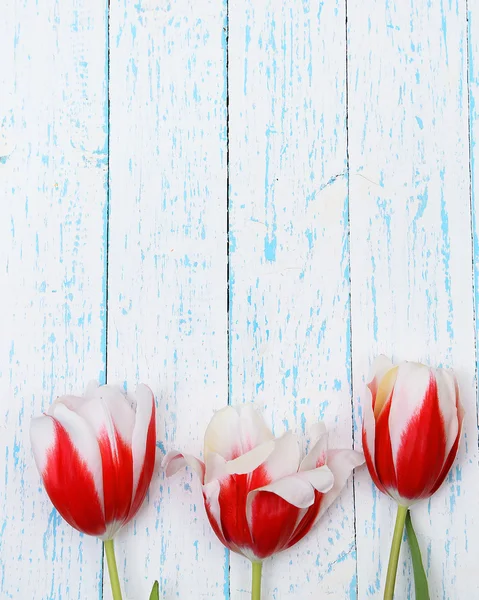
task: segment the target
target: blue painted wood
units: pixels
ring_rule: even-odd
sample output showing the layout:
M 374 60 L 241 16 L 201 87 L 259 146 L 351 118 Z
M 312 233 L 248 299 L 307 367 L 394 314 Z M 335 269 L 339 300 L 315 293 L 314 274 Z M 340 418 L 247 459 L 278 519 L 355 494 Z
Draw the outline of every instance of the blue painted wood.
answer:
M 343 2 L 298 2 L 231 2 L 230 7 L 230 106 L 230 396 L 232 402 L 254 401 L 265 413 L 278 435 L 287 427 L 305 435 L 310 425 L 323 418 L 331 428 L 331 447 L 351 447 L 349 255 L 348 228 L 346 101 L 346 45 L 345 6 Z M 263 591 L 266 598 L 356 597 L 356 572 L 353 501 L 351 484 L 320 524 L 301 544 L 265 563 Z M 250 593 L 248 561 L 231 556 L 231 598 L 248 598 Z
M 351 255 L 354 397 L 358 404 L 357 421 L 358 427 L 368 394 L 364 386 L 370 361 L 380 351 L 398 360 L 407 359 L 456 368 L 466 413 L 464 439 L 457 462 L 443 487 L 430 502 L 419 503 L 412 512 L 424 554 L 432 598 L 474 597 L 479 594 L 479 579 L 474 558 L 478 550 L 477 521 L 470 501 L 478 492 L 475 361 L 469 179 L 467 44 L 466 2 L 409 3 L 395 2 L 366 4 L 353 0 L 348 3 L 349 43 L 349 150 L 351 162 Z M 359 598 L 381 598 L 395 509 L 393 503 L 376 492 L 366 472 L 357 476 L 357 513 Z M 413 597 L 410 561 L 405 547 L 400 564 L 398 585 L 403 597 Z
M 149 383 L 157 396 L 159 413 L 158 457 L 174 446 L 199 454 L 204 430 L 215 408 L 254 399 L 278 433 L 287 427 L 303 432 L 318 417 L 332 425 L 334 445 L 359 445 L 368 366 L 378 352 L 456 367 L 468 416 L 459 459 L 437 497 L 416 507 L 413 514 L 434 598 L 460 599 L 479 595 L 477 497 L 479 490 L 476 411 L 479 257 L 477 166 L 479 55 L 477 1 L 402 2 L 233 0 L 112 2 L 109 15 L 105 2 L 42 5 L 26 0 L 7 0 L 0 21 L 0 281 L 2 316 L 0 343 L 0 467 L 5 483 L 0 506 L 0 596 L 7 598 L 100 598 L 104 587 L 100 544 L 69 529 L 51 508 L 32 462 L 27 423 L 59 393 L 81 390 L 89 378 L 106 378 L 132 388 L 138 380 Z M 199 486 L 190 473 L 166 482 L 158 466 L 146 506 L 116 542 L 126 598 L 146 598 L 156 577 L 166 598 L 249 598 L 249 564 L 223 550 L 205 519 Z M 351 484 L 309 540 L 264 565 L 264 594 L 272 598 L 381 598 L 395 507 L 375 491 L 365 470 L 356 476 L 356 512 Z M 401 558 L 397 598 L 413 598 L 409 557 L 406 548 Z M 111 598 L 106 577 L 103 597 Z M 351 384 L 355 411 L 351 420 Z M 111 200 L 108 208 L 108 166 Z
M 2 314 L 0 341 L 0 470 L 3 482 L 0 504 L 0 598 L 69 599 L 100 598 L 102 571 L 101 545 L 95 540 L 80 535 L 61 519 L 48 500 L 35 467 L 29 441 L 30 418 L 41 413 L 58 394 L 81 392 L 89 379 L 105 377 L 105 237 L 107 188 L 107 131 L 106 32 L 107 10 L 106 2 L 42 3 L 25 0 L 3 2 L 0 23 L 0 90 L 0 299 Z
M 117 545 L 127 598 L 147 598 L 155 578 L 159 578 L 161 598 L 228 598 L 228 557 L 211 530 L 205 516 L 199 483 L 190 472 L 167 482 L 159 466 L 164 451 L 175 447 L 199 456 L 203 447 L 203 434 L 214 411 L 227 403 L 227 371 L 226 164 L 226 4 L 221 0 L 202 2 L 191 1 L 160 4 L 112 2 L 110 23 L 111 193 L 110 219 L 108 381 L 148 382 L 158 399 L 158 466 L 152 483 L 148 502 L 135 521 L 119 537 Z M 104 598 L 111 597 L 106 580 Z

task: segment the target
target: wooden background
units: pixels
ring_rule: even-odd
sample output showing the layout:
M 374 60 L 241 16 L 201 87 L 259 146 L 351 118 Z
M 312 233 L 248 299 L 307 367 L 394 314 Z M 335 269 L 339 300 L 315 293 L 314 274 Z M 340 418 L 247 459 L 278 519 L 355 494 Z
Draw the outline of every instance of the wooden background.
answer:
M 111 598 L 100 543 L 69 528 L 52 508 L 35 469 L 29 442 L 29 422 L 59 394 L 81 391 L 91 378 L 133 387 L 141 380 L 154 389 L 159 409 L 158 465 L 145 508 L 117 540 L 119 568 L 128 600 L 146 600 L 154 579 L 159 578 L 162 600 L 248 600 L 250 591 L 249 563 L 226 552 L 211 532 L 204 515 L 199 484 L 189 472 L 166 482 L 159 465 L 163 452 L 175 447 L 199 454 L 205 427 L 216 408 L 253 399 L 279 434 L 286 427 L 301 431 L 320 418 L 334 431 L 333 445 L 358 447 L 368 368 L 376 353 L 456 368 L 467 413 L 461 453 L 438 495 L 413 509 L 434 600 L 479 599 L 479 482 L 476 390 L 479 289 L 479 181 L 475 159 L 479 132 L 479 0 L 110 0 L 3 0 L 0 19 L 0 598 L 65 600 Z M 361 469 L 307 540 L 264 564 L 264 597 L 275 599 L 379 599 L 384 582 L 395 506 L 375 490 L 365 469 Z M 409 553 L 405 547 L 400 560 L 397 599 L 414 598 Z

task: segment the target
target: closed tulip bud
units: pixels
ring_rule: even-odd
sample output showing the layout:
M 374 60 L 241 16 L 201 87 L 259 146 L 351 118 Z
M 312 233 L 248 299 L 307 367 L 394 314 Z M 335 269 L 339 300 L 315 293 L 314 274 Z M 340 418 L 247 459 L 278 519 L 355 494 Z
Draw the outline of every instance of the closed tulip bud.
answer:
M 438 490 L 449 472 L 457 453 L 461 434 L 464 412 L 460 401 L 457 381 L 452 371 L 445 369 L 435 369 L 416 362 L 403 362 L 396 367 L 387 357 L 379 356 L 373 366 L 373 376 L 369 384 L 370 400 L 365 406 L 362 436 L 363 448 L 369 472 L 378 489 L 393 498 L 398 504 L 398 508 L 386 580 L 384 599 L 389 600 L 393 598 L 400 548 L 409 506 L 422 499 L 428 498 Z M 415 537 L 410 519 L 409 522 L 410 537 Z M 415 561 L 422 568 L 420 556 Z
M 460 401 L 457 381 L 452 371 L 445 369 L 434 369 L 419 363 L 405 362 L 396 367 L 385 356 L 379 356 L 373 366 L 374 376 L 369 384 L 370 400 L 365 407 L 362 438 L 366 462 L 372 478 L 378 488 L 404 506 L 409 506 L 418 500 L 430 497 L 441 485 L 450 469 L 457 453 L 461 432 L 464 412 Z
M 83 397 L 65 396 L 58 398 L 50 407 L 47 414 L 32 420 L 30 433 L 33 453 L 46 490 L 53 504 L 64 519 L 74 528 L 84 533 L 98 537 L 105 542 L 110 566 L 113 550 L 112 539 L 121 527 L 130 521 L 138 511 L 144 499 L 152 477 L 155 462 L 156 444 L 155 402 L 151 389 L 141 384 L 136 391 L 136 408 L 131 406 L 119 388 L 106 385 L 100 387 L 95 383 L 89 385 Z M 120 598 L 119 583 L 112 580 L 112 586 L 117 585 L 114 598 Z

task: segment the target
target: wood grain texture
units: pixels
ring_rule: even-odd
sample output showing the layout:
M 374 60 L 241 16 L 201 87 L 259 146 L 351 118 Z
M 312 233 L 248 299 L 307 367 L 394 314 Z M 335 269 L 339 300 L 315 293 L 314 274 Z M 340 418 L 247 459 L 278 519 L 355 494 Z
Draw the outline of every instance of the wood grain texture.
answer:
M 161 599 L 248 600 L 251 588 L 249 563 L 225 551 L 213 534 L 205 516 L 199 483 L 189 471 L 166 482 L 159 465 L 163 453 L 174 447 L 200 455 L 204 431 L 215 409 L 230 403 L 254 401 L 278 435 L 287 428 L 303 433 L 320 418 L 331 427 L 331 446 L 358 447 L 369 365 L 377 353 L 456 368 L 467 413 L 464 441 L 450 476 L 436 496 L 412 509 L 433 599 L 460 600 L 479 597 L 478 443 L 476 399 L 479 280 L 478 152 L 479 128 L 479 2 L 471 0 L 366 0 L 169 0 L 114 0 L 107 2 L 5 0 L 0 21 L 0 299 L 2 314 L 0 345 L 0 467 L 5 483 L 0 498 L 0 598 L 55 600 L 111 598 L 108 576 L 103 574 L 101 544 L 70 529 L 51 506 L 35 468 L 28 435 L 30 417 L 40 414 L 58 394 L 81 391 L 90 378 L 106 379 L 132 390 L 140 380 L 152 386 L 158 402 L 158 463 L 147 502 L 135 521 L 119 535 L 116 545 L 125 599 L 146 600 L 154 580 L 159 578 Z M 355 477 L 356 513 L 351 482 L 314 532 L 298 546 L 264 563 L 263 595 L 274 600 L 327 597 L 352 600 L 381 599 L 396 508 L 392 501 L 379 495 L 364 468 Z M 402 548 L 396 599 L 415 597 L 407 547 Z
M 230 170 L 230 400 L 234 403 L 253 400 L 279 435 L 286 427 L 306 434 L 309 426 L 322 418 L 331 428 L 331 446 L 351 447 L 349 280 L 346 129 L 346 73 L 345 14 L 343 2 L 261 2 L 232 0 L 229 10 L 230 30 L 229 60 Z M 264 598 L 356 597 L 354 518 L 351 483 L 312 534 L 296 547 L 265 562 L 263 590 Z M 250 567 L 246 560 L 231 556 L 231 597 L 247 599 L 250 593 Z
M 226 99 L 226 11 L 222 0 L 161 3 L 144 1 L 139 3 L 111 2 L 111 205 L 110 220 L 108 380 L 133 386 L 140 381 L 150 384 L 158 400 L 158 465 L 146 504 L 135 521 L 119 537 L 117 545 L 121 575 L 125 580 L 126 598 L 147 598 L 155 578 L 160 580 L 160 598 L 226 598 L 228 567 L 226 552 L 211 531 L 204 511 L 200 485 L 191 471 L 166 481 L 159 465 L 163 452 L 175 448 L 198 455 L 202 452 L 204 432 L 214 410 L 227 404 Z M 108 582 L 105 577 L 105 598 L 111 597 Z
M 477 565 L 479 522 L 470 502 L 478 493 L 475 367 L 468 144 L 467 37 L 465 2 L 404 3 L 398 1 L 366 3 L 348 0 L 349 45 L 349 104 L 352 324 L 354 397 L 358 404 L 357 428 L 368 396 L 365 386 L 369 365 L 375 355 L 382 352 L 397 360 L 408 359 L 456 368 L 466 412 L 464 439 L 456 462 L 443 487 L 430 502 L 419 503 L 412 511 L 430 582 L 431 598 L 471 598 L 479 595 L 479 576 Z M 356 490 L 359 588 L 358 598 L 382 598 L 395 508 L 393 502 L 379 494 L 373 487 L 367 473 L 358 473 Z M 414 598 L 411 566 L 404 550 L 399 569 L 398 598 Z
M 105 281 L 106 149 L 106 3 L 77 0 L 71 3 L 10 0 L 2 4 L 0 23 L 0 187 L 0 284 L 2 317 L 0 343 L 0 470 L 4 484 L 0 496 L 0 598 L 68 599 L 98 599 L 102 572 L 101 545 L 94 539 L 81 536 L 60 518 L 48 499 L 35 467 L 29 441 L 30 417 L 41 414 L 57 395 L 72 392 L 81 393 L 88 380 L 104 377 Z

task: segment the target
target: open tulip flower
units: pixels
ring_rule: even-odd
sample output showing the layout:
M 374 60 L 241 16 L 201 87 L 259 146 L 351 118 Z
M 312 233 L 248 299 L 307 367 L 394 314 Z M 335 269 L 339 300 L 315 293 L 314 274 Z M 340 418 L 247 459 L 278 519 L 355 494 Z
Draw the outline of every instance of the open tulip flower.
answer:
M 189 466 L 196 472 L 201 481 L 207 516 L 216 535 L 227 548 L 250 559 L 253 564 L 253 580 L 252 599 L 259 599 L 261 586 L 261 566 L 264 559 L 299 542 L 311 529 L 339 494 L 353 469 L 364 462 L 364 455 L 352 450 L 328 450 L 326 429 L 322 423 L 317 423 L 312 432 L 313 436 L 310 453 L 302 461 L 298 437 L 288 432 L 276 440 L 258 412 L 250 404 L 234 408 L 226 407 L 215 414 L 205 433 L 204 462 L 192 456 L 175 451 L 169 452 L 164 460 L 167 476 L 171 476 L 184 466 Z
M 373 377 L 368 385 L 371 398 L 365 405 L 362 437 L 364 454 L 370 474 L 378 489 L 392 497 L 398 504 L 398 514 L 386 584 L 385 598 L 392 598 L 400 546 L 408 507 L 417 501 L 431 496 L 441 486 L 455 459 L 460 439 L 464 412 L 460 401 L 457 381 L 452 371 L 445 369 L 434 369 L 419 363 L 405 362 L 396 367 L 386 356 L 379 356 L 373 366 Z
M 48 495 L 61 516 L 72 526 L 81 532 L 98 537 L 104 541 L 114 598 L 121 598 L 120 588 L 113 549 L 113 538 L 120 528 L 134 517 L 143 502 L 153 474 L 156 448 L 156 431 L 155 402 L 151 389 L 141 384 L 136 391 L 136 410 L 131 406 L 118 387 L 93 383 L 88 386 L 84 397 L 64 396 L 57 399 L 51 406 L 47 414 L 32 420 L 30 432 L 34 457 Z

